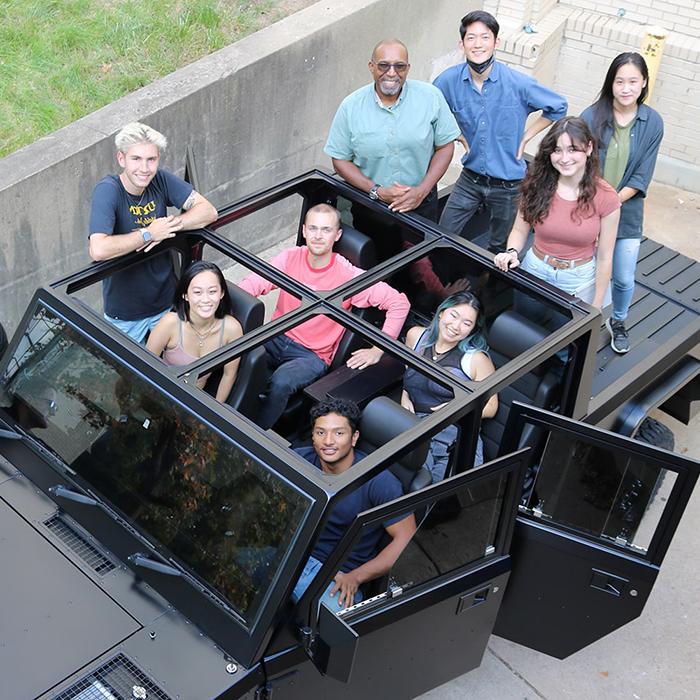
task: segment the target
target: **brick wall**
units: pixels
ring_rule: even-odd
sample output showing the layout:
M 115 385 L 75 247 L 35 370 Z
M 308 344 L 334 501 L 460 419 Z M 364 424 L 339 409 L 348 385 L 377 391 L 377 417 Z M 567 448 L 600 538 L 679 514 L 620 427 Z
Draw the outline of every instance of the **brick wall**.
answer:
M 571 113 L 577 113 L 591 102 L 597 95 L 610 62 L 618 54 L 624 51 L 639 50 L 643 42 L 646 27 L 625 17 L 621 18 L 586 10 L 573 10 L 567 21 L 554 82 L 554 87 L 569 98 Z M 673 32 L 668 35 L 650 105 L 660 112 L 665 122 L 665 134 L 660 153 L 694 166 L 700 166 L 700 141 L 693 125 L 700 124 L 700 93 L 696 86 L 700 80 L 700 53 L 697 40 Z
M 511 0 L 486 0 L 483 7 L 497 16 L 502 25 L 499 59 L 519 70 L 523 70 L 565 95 L 569 101 L 571 114 L 577 114 L 596 98 L 611 60 L 622 51 L 640 51 L 648 24 L 659 25 L 667 30 L 667 37 L 650 105 L 661 113 L 666 127 L 656 177 L 662 181 L 700 191 L 700 140 L 696 135 L 696 125 L 700 123 L 700 44 L 700 0 L 645 0 L 608 2 L 597 0 L 531 0 L 514 4 Z M 531 35 L 523 31 L 523 23 L 534 20 L 537 32 Z M 617 16 L 620 8 L 626 10 L 622 16 Z
M 577 0 L 575 4 L 577 8 L 595 11 L 603 14 L 616 16 L 621 7 L 625 11 L 624 18 L 631 21 L 642 24 L 658 24 L 669 30 L 688 34 L 697 38 L 700 34 L 700 0 L 618 0 L 611 2 L 596 0 Z

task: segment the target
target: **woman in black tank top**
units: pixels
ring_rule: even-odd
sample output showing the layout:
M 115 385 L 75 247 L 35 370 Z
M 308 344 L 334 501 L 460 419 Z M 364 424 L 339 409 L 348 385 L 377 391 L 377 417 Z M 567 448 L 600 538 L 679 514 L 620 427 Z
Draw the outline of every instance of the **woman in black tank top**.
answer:
M 431 359 L 460 379 L 479 381 L 493 373 L 495 369 L 488 354 L 488 346 L 484 335 L 480 301 L 471 292 L 459 292 L 445 299 L 438 308 L 428 328 L 417 326 L 410 329 L 406 336 L 406 344 L 424 357 Z M 452 399 L 452 392 L 441 385 L 428 379 L 425 375 L 409 367 L 405 373 L 401 403 L 404 407 L 420 416 L 425 416 L 439 409 Z M 434 483 L 444 478 L 449 458 L 449 450 L 458 436 L 457 425 L 449 425 L 431 439 L 429 453 L 424 466 L 430 470 Z M 482 412 L 482 417 L 491 418 L 496 414 L 498 403 L 497 395 L 493 395 L 487 402 Z M 480 437 L 475 462 L 476 467 L 483 462 L 483 450 Z

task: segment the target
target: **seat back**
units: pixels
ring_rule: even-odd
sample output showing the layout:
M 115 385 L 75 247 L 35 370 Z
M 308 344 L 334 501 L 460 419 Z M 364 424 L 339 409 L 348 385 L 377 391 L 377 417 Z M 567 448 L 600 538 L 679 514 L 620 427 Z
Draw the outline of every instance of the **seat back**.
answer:
M 354 265 L 364 270 L 367 270 L 376 265 L 376 251 L 374 241 L 367 236 L 351 226 L 342 225 L 342 234 L 339 240 L 335 242 L 333 247 L 335 252 L 341 255 L 347 259 Z
M 265 308 L 263 302 L 259 299 L 253 296 L 232 282 L 228 281 L 227 285 L 232 307 L 232 315 L 240 322 L 244 334 L 249 332 L 261 326 L 264 321 Z
M 357 448 L 364 452 L 369 453 L 379 448 L 395 437 L 418 424 L 420 419 L 397 403 L 385 396 L 380 396 L 369 402 L 363 411 L 359 430 L 360 434 Z M 417 447 L 390 467 L 391 472 L 399 479 L 405 493 L 415 491 L 431 483 L 430 471 L 423 467 L 427 455 L 429 440 L 423 444 Z
M 497 455 L 511 406 L 514 400 L 539 407 L 550 408 L 554 406 L 559 394 L 560 379 L 550 368 L 550 363 L 546 362 L 519 378 L 498 393 L 499 402 L 497 415 L 482 422 L 481 432 L 484 445 L 484 461 L 493 460 Z M 549 332 L 513 310 L 509 310 L 502 313 L 496 318 L 489 332 L 488 338 L 491 358 L 497 369 L 546 338 Z M 537 431 L 533 429 L 525 432 L 520 446 L 533 445 L 537 439 Z
M 343 233 L 341 237 L 334 245 L 334 251 L 347 259 L 355 266 L 364 270 L 371 269 L 376 263 L 376 254 L 374 241 L 363 233 L 350 226 L 343 225 Z M 331 369 L 342 366 L 353 351 L 366 346 L 365 341 L 353 331 L 346 330 L 340 341 L 331 365 Z M 353 313 L 371 323 L 379 323 L 383 318 L 383 312 L 373 308 L 353 308 Z
M 235 382 L 226 403 L 252 420 L 256 419 L 260 403 L 260 393 L 264 391 L 267 378 L 267 366 L 264 348 L 260 346 L 246 353 L 241 357 Z M 262 325 L 264 321 L 264 303 L 231 282 L 227 282 L 228 291 L 231 299 L 232 315 L 240 322 L 244 334 Z M 216 370 L 209 379 L 205 388 L 210 393 L 214 394 L 221 378 L 221 370 Z

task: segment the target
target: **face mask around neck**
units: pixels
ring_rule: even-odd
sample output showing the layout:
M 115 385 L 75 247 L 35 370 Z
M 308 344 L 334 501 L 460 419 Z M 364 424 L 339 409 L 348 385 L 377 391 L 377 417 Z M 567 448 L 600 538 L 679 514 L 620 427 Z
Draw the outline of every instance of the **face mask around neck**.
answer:
M 478 64 L 471 61 L 467 60 L 468 66 L 478 74 L 483 74 L 492 64 L 494 60 L 494 54 L 491 57 L 482 63 Z

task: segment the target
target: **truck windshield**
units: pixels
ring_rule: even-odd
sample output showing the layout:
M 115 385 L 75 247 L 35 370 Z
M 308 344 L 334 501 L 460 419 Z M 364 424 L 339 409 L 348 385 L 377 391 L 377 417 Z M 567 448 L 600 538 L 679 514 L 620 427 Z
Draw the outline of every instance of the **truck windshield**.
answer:
M 259 460 L 178 403 L 156 386 L 96 345 L 41 304 L 29 322 L 0 381 L 1 405 L 25 430 L 39 439 L 98 494 L 118 510 L 177 564 L 209 586 L 234 610 L 243 625 L 250 628 L 313 500 Z

